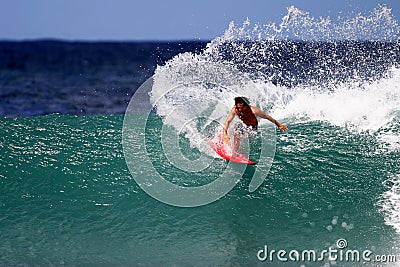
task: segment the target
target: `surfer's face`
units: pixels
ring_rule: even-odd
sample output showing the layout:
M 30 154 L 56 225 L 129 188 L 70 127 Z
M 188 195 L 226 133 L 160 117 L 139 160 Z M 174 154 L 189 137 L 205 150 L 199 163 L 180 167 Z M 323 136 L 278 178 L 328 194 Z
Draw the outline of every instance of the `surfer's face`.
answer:
M 240 111 L 244 110 L 248 107 L 242 103 L 238 103 L 237 102 L 236 107 L 239 111 Z

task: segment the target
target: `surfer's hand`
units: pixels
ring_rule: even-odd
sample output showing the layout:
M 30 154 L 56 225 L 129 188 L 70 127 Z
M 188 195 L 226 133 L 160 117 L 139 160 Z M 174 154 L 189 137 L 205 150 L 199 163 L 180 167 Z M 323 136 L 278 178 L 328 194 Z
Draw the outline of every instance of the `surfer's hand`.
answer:
M 287 131 L 287 127 L 285 125 L 281 124 L 279 124 L 278 127 L 281 131 Z
M 223 134 L 223 141 L 226 143 L 228 143 L 230 139 L 228 134 Z

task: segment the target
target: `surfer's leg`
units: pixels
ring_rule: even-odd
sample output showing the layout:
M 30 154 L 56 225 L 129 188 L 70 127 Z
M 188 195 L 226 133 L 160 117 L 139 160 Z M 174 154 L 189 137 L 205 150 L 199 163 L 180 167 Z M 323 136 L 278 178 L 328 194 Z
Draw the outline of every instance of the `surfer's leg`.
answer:
M 233 153 L 235 154 L 239 152 L 240 145 L 241 141 L 241 137 L 240 133 L 239 133 L 236 131 L 234 131 L 234 140 L 233 149 L 234 147 Z
M 233 150 L 233 154 L 238 153 L 239 153 L 239 150 L 242 139 L 244 136 L 245 131 L 244 124 L 243 124 L 239 122 L 237 123 L 236 123 L 233 134 L 234 136 Z

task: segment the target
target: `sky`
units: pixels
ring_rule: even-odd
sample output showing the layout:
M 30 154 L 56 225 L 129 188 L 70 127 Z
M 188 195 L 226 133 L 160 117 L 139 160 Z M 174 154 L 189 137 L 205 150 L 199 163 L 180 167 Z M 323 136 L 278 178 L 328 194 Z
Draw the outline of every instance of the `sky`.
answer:
M 294 6 L 310 13 L 310 15 L 317 18 L 329 16 L 333 20 L 339 16 L 349 16 L 359 13 L 367 15 L 379 4 L 392 8 L 392 14 L 398 22 L 400 18 L 400 0 L 394 0 L 263 0 L 120 0 L 0 0 L 0 40 L 52 39 L 83 40 L 97 41 L 102 40 L 137 41 L 150 40 L 154 41 L 165 40 L 210 40 L 222 35 L 231 21 L 241 25 L 248 17 L 251 22 L 265 24 L 272 22 L 279 24 L 282 18 L 287 12 L 287 7 Z

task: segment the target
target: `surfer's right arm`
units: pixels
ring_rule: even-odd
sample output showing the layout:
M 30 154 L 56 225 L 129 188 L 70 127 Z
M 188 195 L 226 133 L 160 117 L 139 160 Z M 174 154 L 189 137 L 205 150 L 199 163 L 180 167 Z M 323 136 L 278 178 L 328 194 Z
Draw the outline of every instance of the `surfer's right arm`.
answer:
M 226 143 L 228 143 L 230 138 L 229 139 L 228 131 L 227 133 L 230 124 L 234 118 L 235 114 L 235 108 L 233 107 L 226 120 L 224 125 L 223 132 L 223 141 Z

